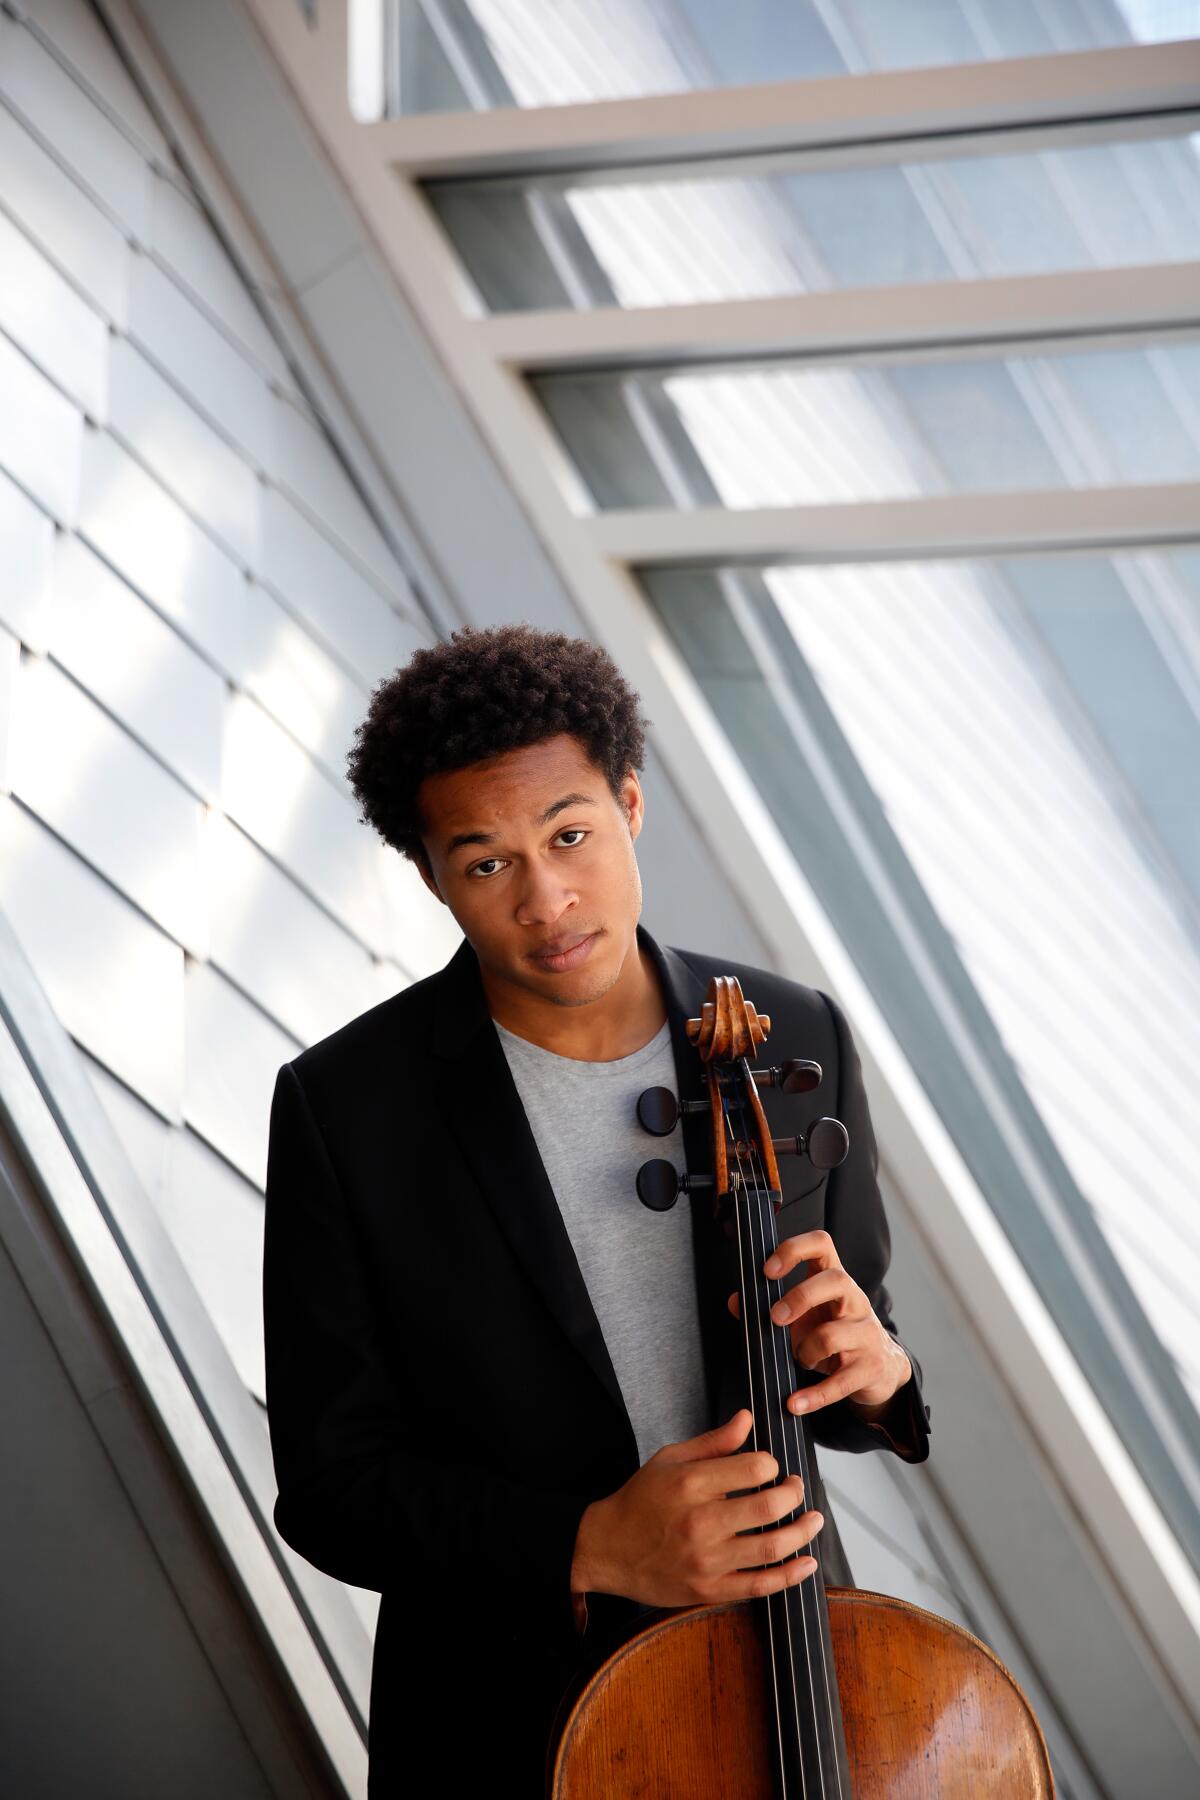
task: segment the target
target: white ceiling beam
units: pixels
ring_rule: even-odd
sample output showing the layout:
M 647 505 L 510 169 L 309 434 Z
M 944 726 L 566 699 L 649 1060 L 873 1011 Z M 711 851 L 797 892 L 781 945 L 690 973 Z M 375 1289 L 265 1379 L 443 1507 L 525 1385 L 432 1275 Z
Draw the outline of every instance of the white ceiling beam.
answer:
M 1122 144 L 1187 135 L 1200 130 L 1200 111 L 1170 109 L 1131 114 L 1057 118 L 1024 125 L 1004 125 L 961 131 L 910 132 L 900 136 L 836 139 L 823 143 L 782 142 L 778 147 L 749 152 L 727 148 L 717 139 L 705 153 L 637 163 L 599 163 L 587 166 L 553 164 L 531 170 L 512 170 L 503 163 L 464 177 L 451 175 L 449 181 L 494 181 L 516 186 L 536 184 L 540 192 L 565 192 L 652 182 L 656 185 L 703 180 L 755 181 L 812 172 L 937 162 L 995 155 L 1029 155 L 1051 148 L 1056 150 L 1112 143 Z M 411 171 L 401 171 L 418 184 L 427 178 Z
M 1097 332 L 1163 332 L 1200 325 L 1200 262 L 936 283 L 912 284 L 644 308 L 557 309 L 496 315 L 475 326 L 492 357 L 526 372 L 768 361 L 776 358 L 919 350 L 926 346 L 997 344 L 1087 334 L 1094 349 Z
M 1190 109 L 1200 106 L 1200 41 L 1193 40 L 909 70 L 797 80 L 538 108 L 505 107 L 476 112 L 412 114 L 361 126 L 372 154 L 408 177 L 422 180 L 505 174 L 535 175 L 557 170 L 627 169 L 638 165 L 928 137 Z
M 631 509 L 594 514 L 577 521 L 577 528 L 596 551 L 612 562 L 634 566 L 751 564 L 910 559 L 952 556 L 988 556 L 1054 548 L 1124 546 L 1200 539 L 1200 482 L 1149 486 L 941 495 L 926 498 L 745 509 Z

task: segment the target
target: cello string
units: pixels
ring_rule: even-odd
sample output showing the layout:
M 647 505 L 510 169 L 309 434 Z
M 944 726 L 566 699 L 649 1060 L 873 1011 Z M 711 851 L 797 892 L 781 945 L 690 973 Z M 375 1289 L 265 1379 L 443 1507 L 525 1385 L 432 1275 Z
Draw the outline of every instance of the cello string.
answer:
M 833 1762 L 839 1796 L 841 1792 L 841 1773 L 836 1741 L 837 1735 L 828 1671 L 819 1592 L 816 1582 L 801 1583 L 793 1597 L 798 1605 L 808 1660 L 810 1697 L 812 1701 L 818 1768 L 822 1795 L 826 1794 L 825 1767 L 828 1760 Z M 784 1393 L 792 1385 L 787 1375 L 791 1347 L 783 1343 L 779 1329 L 772 1329 L 772 1351 L 776 1374 L 782 1434 L 786 1446 L 788 1420 L 793 1426 L 794 1459 L 805 1485 L 805 1504 L 811 1507 L 810 1468 L 797 1418 L 785 1410 Z M 770 1189 L 752 1140 L 751 1161 L 756 1167 L 762 1238 L 762 1261 L 778 1245 Z M 819 1678 L 823 1689 L 824 1709 L 830 1732 L 828 1746 L 831 1756 L 825 1756 L 817 1722 L 818 1702 L 814 1686 Z M 820 1658 L 820 1671 L 812 1654 L 808 1625 L 810 1612 Z M 771 1305 L 782 1291 L 782 1283 L 768 1279 L 767 1287 Z M 809 1546 L 823 1580 L 823 1571 L 818 1539 Z M 789 1601 L 793 1598 L 790 1590 L 784 1597 Z
M 783 1415 L 783 1396 L 779 1388 L 777 1359 L 772 1341 L 772 1363 L 775 1376 L 774 1409 L 768 1376 L 760 1290 L 761 1264 L 766 1252 L 755 1246 L 754 1214 L 758 1201 L 758 1183 L 747 1180 L 737 1140 L 727 1113 L 726 1122 L 741 1183 L 742 1194 L 751 1196 L 744 1206 L 754 1278 L 748 1285 L 743 1278 L 743 1292 L 754 1305 L 764 1395 L 767 1411 L 768 1448 L 773 1455 L 776 1442 L 782 1453 L 777 1460 L 788 1471 L 785 1433 L 772 1431 L 772 1420 Z M 784 1632 L 790 1668 L 793 1716 L 796 1734 L 797 1756 L 803 1793 L 808 1794 L 803 1752 L 799 1689 L 796 1666 L 796 1649 L 790 1629 Z M 812 1655 L 808 1640 L 807 1622 L 802 1608 L 801 1617 L 805 1646 L 806 1677 L 818 1756 L 818 1777 L 822 1799 L 825 1794 L 819 1734 L 815 1729 L 817 1705 L 812 1685 Z M 773 1639 L 774 1631 L 772 1596 L 767 1596 L 767 1611 Z M 789 1617 L 785 1589 L 782 1610 L 786 1621 Z M 779 1705 L 779 1691 L 776 1683 L 777 1717 Z
M 774 1619 L 767 1596 L 767 1617 L 772 1673 L 772 1687 L 776 1720 L 779 1768 L 783 1800 L 787 1800 L 787 1776 L 783 1742 L 782 1719 L 780 1711 L 780 1696 L 776 1654 Z M 746 1350 L 748 1387 L 752 1416 L 752 1441 L 756 1451 L 759 1447 L 758 1439 L 759 1423 L 756 1410 L 753 1405 L 754 1390 L 749 1311 L 746 1305 L 743 1310 L 743 1334 Z M 734 1202 L 739 1269 L 740 1292 L 744 1296 L 748 1294 L 744 1249 L 737 1195 Z M 731 1139 L 733 1135 L 722 1098 L 723 1117 Z M 803 1790 L 804 1776 L 801 1761 L 801 1781 Z M 797 1730 L 799 1730 L 799 1720 L 797 1712 Z M 733 1140 L 736 1158 L 736 1140 Z
M 739 1171 L 753 1199 L 749 1212 L 752 1255 L 757 1278 L 768 1253 L 766 1240 L 769 1231 L 774 1237 L 773 1220 L 769 1192 L 756 1152 L 752 1133 L 748 1130 L 743 1134 L 750 1145 L 750 1162 L 757 1171 L 748 1183 L 738 1155 Z M 817 1762 L 817 1775 L 822 1797 L 826 1792 L 821 1736 L 818 1720 L 819 1705 L 814 1684 L 817 1672 L 809 1631 L 809 1600 L 802 1581 L 794 1595 L 799 1607 L 799 1620 L 804 1642 L 805 1674 Z M 780 1463 L 789 1469 L 783 1382 L 780 1377 L 778 1330 L 770 1322 L 771 1360 L 775 1380 L 774 1415 L 779 1421 Z M 794 1470 L 805 1482 L 805 1504 L 808 1500 L 807 1467 L 798 1436 L 795 1442 Z M 791 1602 L 792 1590 L 784 1590 L 783 1612 L 790 1622 L 795 1617 Z M 799 1730 L 799 1700 L 795 1673 L 793 1648 L 793 1692 Z M 819 1609 L 812 1622 L 818 1641 L 822 1642 Z M 756 1278 L 755 1297 L 762 1343 L 761 1308 Z M 764 1276 L 769 1300 L 772 1287 L 779 1285 Z M 760 1244 L 754 1244 L 755 1212 L 759 1231 Z M 789 1628 L 788 1641 L 792 1647 L 792 1632 Z
M 767 1434 L 767 1450 L 774 1455 L 774 1435 L 772 1431 L 761 1312 L 754 1268 L 756 1256 L 752 1221 L 746 1197 L 749 1192 L 737 1147 L 737 1139 L 729 1128 L 741 1186 L 740 1197 L 735 1202 L 738 1226 L 739 1260 L 742 1266 L 742 1292 L 747 1301 L 746 1335 L 748 1344 L 752 1312 L 758 1343 L 765 1411 L 763 1423 Z M 779 1741 L 781 1780 L 786 1790 L 787 1776 L 783 1748 L 783 1695 L 775 1649 L 775 1607 L 769 1594 L 765 1597 L 772 1654 L 774 1701 Z M 795 1666 L 795 1648 L 787 1624 L 785 1609 L 783 1637 L 788 1656 L 797 1760 L 803 1796 L 807 1797 L 807 1785 L 801 1741 L 801 1725 Z M 746 1281 L 743 1240 L 743 1227 L 749 1237 L 749 1254 L 752 1272 L 750 1282 Z M 752 1409 L 757 1449 L 759 1427 L 756 1409 Z M 754 1391 L 751 1379 L 750 1397 L 753 1404 Z
M 815 1616 L 814 1624 L 820 1651 L 821 1679 L 830 1731 L 830 1740 L 838 1796 L 842 1794 L 841 1759 L 837 1749 L 838 1731 L 834 1713 L 833 1694 L 826 1657 L 826 1645 L 817 1591 L 814 1586 L 810 1596 Z M 811 1507 L 812 1497 L 808 1491 L 810 1464 L 805 1452 L 801 1419 L 784 1406 L 781 1399 L 785 1442 L 788 1422 L 792 1426 L 797 1463 L 805 1483 L 805 1503 Z M 785 1334 L 776 1330 L 774 1337 L 777 1371 L 783 1357 L 783 1374 L 780 1389 L 791 1384 L 787 1377 L 788 1362 L 794 1363 L 790 1343 L 790 1330 Z M 751 1140 L 751 1163 L 756 1167 L 764 1197 L 770 1193 L 756 1144 Z M 818 1534 L 811 1547 L 821 1580 L 825 1579 Z M 768 1282 L 768 1291 L 775 1287 L 777 1299 L 782 1293 L 782 1282 L 777 1279 Z M 772 1212 L 771 1225 L 772 1248 L 777 1247 L 777 1235 Z M 802 1582 L 799 1598 L 802 1620 L 805 1612 L 805 1596 Z M 772 1206 L 769 1198 L 765 1198 L 766 1207 Z M 822 1771 L 822 1790 L 824 1794 L 824 1776 Z

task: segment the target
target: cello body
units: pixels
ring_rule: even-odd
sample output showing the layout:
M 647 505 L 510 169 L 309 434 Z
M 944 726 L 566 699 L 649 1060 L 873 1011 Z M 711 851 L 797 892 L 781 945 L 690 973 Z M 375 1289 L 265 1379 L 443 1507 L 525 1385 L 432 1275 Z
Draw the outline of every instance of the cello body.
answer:
M 564 1704 L 548 1770 L 549 1800 L 756 1800 L 777 1800 L 780 1788 L 770 1729 L 771 1679 L 762 1615 L 753 1602 L 682 1609 L 647 1625 L 605 1661 L 574 1700 Z M 1023 1692 L 1001 1662 L 971 1633 L 902 1600 L 854 1589 L 828 1588 L 826 1592 L 853 1800 L 1030 1800 L 1055 1793 L 1045 1741 Z

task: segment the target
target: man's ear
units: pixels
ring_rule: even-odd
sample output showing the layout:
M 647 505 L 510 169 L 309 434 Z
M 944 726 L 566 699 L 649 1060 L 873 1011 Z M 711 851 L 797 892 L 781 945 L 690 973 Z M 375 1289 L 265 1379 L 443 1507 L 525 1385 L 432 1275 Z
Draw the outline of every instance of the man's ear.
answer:
M 637 774 L 631 768 L 623 779 L 620 790 L 620 804 L 625 812 L 631 839 L 636 839 L 644 823 L 645 809 L 644 797 Z

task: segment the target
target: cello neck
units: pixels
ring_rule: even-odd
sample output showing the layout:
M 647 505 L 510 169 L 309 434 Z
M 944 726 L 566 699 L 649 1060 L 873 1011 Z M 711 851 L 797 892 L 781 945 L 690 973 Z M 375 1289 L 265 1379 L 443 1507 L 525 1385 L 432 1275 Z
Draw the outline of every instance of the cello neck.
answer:
M 809 1548 L 818 1565 L 815 1575 L 751 1604 L 761 1609 L 774 1695 L 774 1717 L 782 1800 L 853 1800 L 840 1705 L 818 1535 Z M 782 1291 L 780 1282 L 764 1276 L 763 1265 L 777 1244 L 775 1214 L 782 1197 L 757 1154 L 741 1155 L 738 1148 L 755 1142 L 748 1118 L 744 1133 L 730 1132 L 728 1164 L 730 1195 L 737 1236 L 740 1305 L 755 1448 L 768 1451 L 778 1462 L 780 1479 L 797 1474 L 804 1484 L 805 1506 L 813 1504 L 807 1423 L 786 1410 L 786 1398 L 797 1387 L 797 1372 L 787 1332 L 772 1322 L 770 1310 Z

